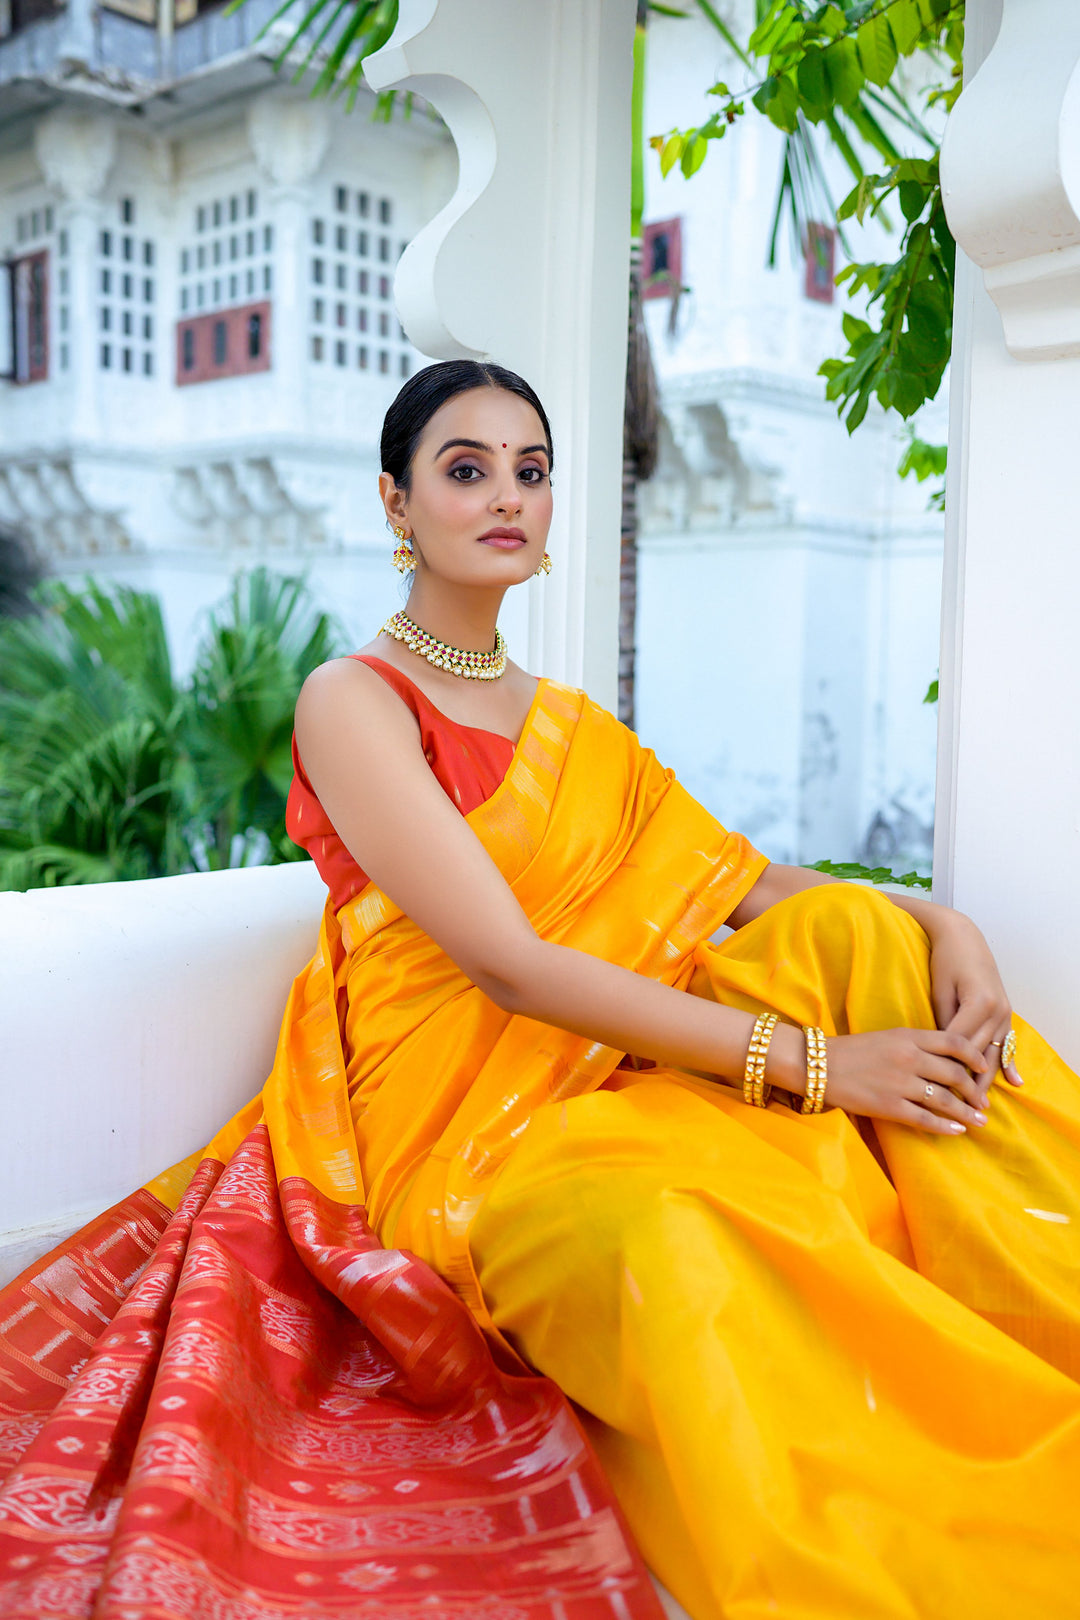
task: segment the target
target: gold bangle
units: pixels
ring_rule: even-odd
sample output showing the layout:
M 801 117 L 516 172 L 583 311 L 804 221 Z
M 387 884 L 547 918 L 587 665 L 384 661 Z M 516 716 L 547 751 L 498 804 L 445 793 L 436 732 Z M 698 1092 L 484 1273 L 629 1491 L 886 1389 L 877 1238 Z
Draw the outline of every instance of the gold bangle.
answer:
M 743 1082 L 743 1096 L 747 1105 L 763 1108 L 767 1106 L 772 1088 L 765 1081 L 765 1075 L 768 1047 L 779 1016 L 771 1012 L 759 1015 L 754 1024 L 748 1049 Z
M 800 1111 L 805 1114 L 819 1114 L 823 1109 L 827 1079 L 827 1053 L 824 1033 L 819 1027 L 806 1025 L 803 1030 L 806 1041 L 807 1071 L 806 1091 Z

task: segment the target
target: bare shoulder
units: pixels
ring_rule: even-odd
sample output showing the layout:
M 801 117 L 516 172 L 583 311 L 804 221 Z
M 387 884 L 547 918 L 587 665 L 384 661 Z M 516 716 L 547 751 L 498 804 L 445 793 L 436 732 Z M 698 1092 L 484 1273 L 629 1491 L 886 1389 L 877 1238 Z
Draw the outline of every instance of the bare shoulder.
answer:
M 346 730 L 354 736 L 373 723 L 382 731 L 388 723 L 406 736 L 417 731 L 415 719 L 397 695 L 375 671 L 354 657 L 342 657 L 325 662 L 310 673 L 302 686 L 296 705 L 296 724 L 298 739 L 302 742 L 304 735 L 329 730 L 340 732 Z

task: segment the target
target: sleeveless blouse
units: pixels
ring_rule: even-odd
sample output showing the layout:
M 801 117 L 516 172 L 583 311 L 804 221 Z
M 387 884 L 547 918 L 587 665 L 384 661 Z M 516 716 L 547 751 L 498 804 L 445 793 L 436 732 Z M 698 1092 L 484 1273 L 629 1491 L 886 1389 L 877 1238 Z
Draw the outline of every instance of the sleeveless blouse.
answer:
M 491 797 L 504 778 L 515 753 L 515 743 L 501 734 L 465 725 L 446 717 L 405 674 L 376 657 L 353 653 L 352 657 L 368 665 L 394 690 L 418 720 L 424 754 L 438 783 L 464 816 Z M 335 912 L 368 885 L 369 880 L 335 831 L 304 770 L 294 734 L 292 741 L 293 778 L 286 805 L 286 829 L 291 839 L 311 856 L 328 888 Z

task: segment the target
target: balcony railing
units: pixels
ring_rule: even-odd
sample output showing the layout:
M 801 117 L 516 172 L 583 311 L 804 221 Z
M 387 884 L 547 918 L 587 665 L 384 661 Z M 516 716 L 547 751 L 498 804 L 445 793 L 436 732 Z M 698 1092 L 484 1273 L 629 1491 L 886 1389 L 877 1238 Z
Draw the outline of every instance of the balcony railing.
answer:
M 145 21 L 87 0 L 70 0 L 56 10 L 42 0 L 20 5 L 0 0 L 0 32 L 6 20 L 9 31 L 0 41 L 0 85 L 21 80 L 61 82 L 74 73 L 99 79 L 114 90 L 142 90 L 188 76 L 223 58 L 249 50 L 281 0 L 250 0 L 231 15 L 222 3 L 206 6 L 187 22 L 180 7 L 175 27 L 163 26 L 152 0 L 147 0 Z M 130 9 L 142 8 L 133 0 Z

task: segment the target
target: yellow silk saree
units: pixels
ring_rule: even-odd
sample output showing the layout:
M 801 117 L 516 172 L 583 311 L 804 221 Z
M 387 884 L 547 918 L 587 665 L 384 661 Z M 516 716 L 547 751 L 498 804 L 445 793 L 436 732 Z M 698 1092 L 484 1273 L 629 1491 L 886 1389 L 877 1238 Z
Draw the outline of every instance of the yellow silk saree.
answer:
M 761 1112 L 702 1076 L 627 1066 L 624 1053 L 499 1010 L 372 884 L 324 922 L 314 958 L 294 984 L 268 1084 L 211 1144 L 0 1295 L 0 1393 L 12 1470 L 0 1491 L 3 1613 L 261 1620 L 266 1615 L 651 1617 L 659 1613 L 619 1510 L 648 1562 L 697 1620 L 932 1620 L 1078 1614 L 1075 1491 L 1080 1475 L 1080 1094 L 1073 1074 L 1018 1020 L 1023 1094 L 996 1091 L 986 1132 L 955 1140 L 774 1106 Z M 714 821 L 625 729 L 581 695 L 542 681 L 503 785 L 468 818 L 541 934 L 690 992 L 839 1032 L 931 1022 L 926 936 L 884 898 L 842 885 L 809 890 L 714 946 L 709 940 L 764 869 L 765 859 Z

